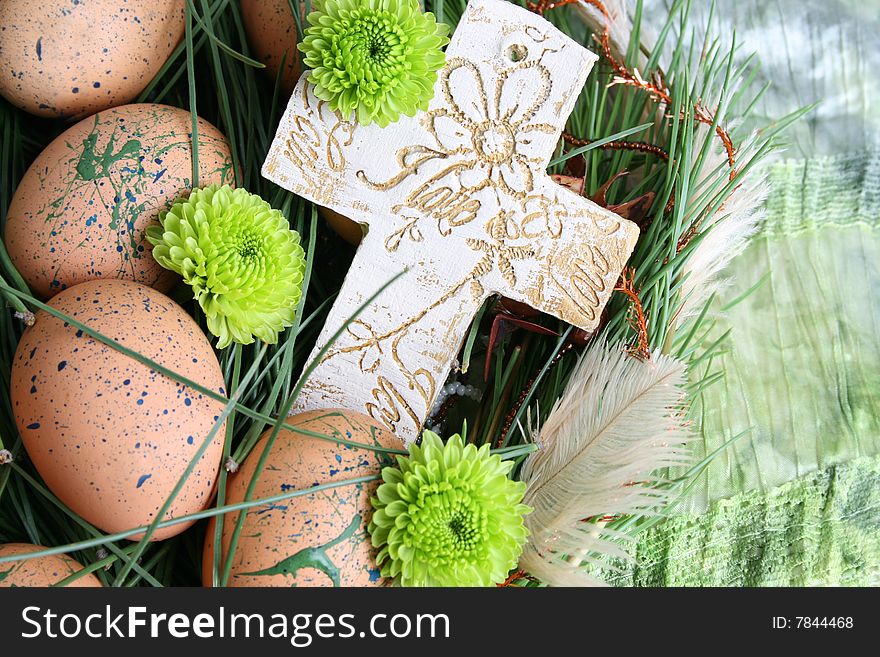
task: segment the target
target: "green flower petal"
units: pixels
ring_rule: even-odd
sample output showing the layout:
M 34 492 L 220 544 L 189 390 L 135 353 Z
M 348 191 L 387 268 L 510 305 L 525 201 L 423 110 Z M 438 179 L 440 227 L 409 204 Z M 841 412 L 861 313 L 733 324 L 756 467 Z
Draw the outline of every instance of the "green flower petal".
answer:
M 298 233 L 290 229 L 286 218 L 261 198 L 242 189 L 214 185 L 193 191 L 188 198 L 177 201 L 170 210 L 160 215 L 161 226 L 148 227 L 145 238 L 153 245 L 153 257 L 163 267 L 177 272 L 193 290 L 193 295 L 205 313 L 209 331 L 218 338 L 218 348 L 224 348 L 232 342 L 250 344 L 257 338 L 268 343 L 277 342 L 279 333 L 293 324 L 301 293 L 305 260 Z
M 452 436 L 446 444 L 434 433 L 425 431 L 421 446 L 411 445 L 408 457 L 398 456 L 398 469 L 388 468 L 383 469 L 383 480 L 371 502 L 375 510 L 369 528 L 373 544 L 379 551 L 377 558 L 381 573 L 404 586 L 490 586 L 502 581 L 516 564 L 528 534 L 522 517 L 532 509 L 521 503 L 526 485 L 506 478 L 513 464 L 491 454 L 488 446 L 478 448 L 464 442 L 458 435 Z
M 445 56 L 441 49 L 448 43 L 448 26 L 437 23 L 433 14 L 421 12 L 416 0 L 317 0 L 307 19 L 310 26 L 305 31 L 305 37 L 298 47 L 304 54 L 304 62 L 311 70 L 309 77 L 317 97 L 328 102 L 331 110 L 338 110 L 348 121 L 353 113 L 358 122 L 365 125 L 374 122 L 382 127 L 398 120 L 401 115 L 413 116 L 420 109 L 425 109 L 432 97 L 438 70 L 444 66 Z

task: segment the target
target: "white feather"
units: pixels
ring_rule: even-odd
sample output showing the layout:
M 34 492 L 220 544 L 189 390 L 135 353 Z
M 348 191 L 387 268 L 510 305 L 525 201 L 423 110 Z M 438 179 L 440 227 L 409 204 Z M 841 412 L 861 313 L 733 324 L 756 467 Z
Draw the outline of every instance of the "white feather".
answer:
M 669 493 L 656 486 L 659 481 L 652 473 L 661 468 L 688 462 L 685 447 L 688 437 L 681 424 L 685 367 L 681 361 L 657 353 L 649 363 L 637 360 L 618 348 L 596 341 L 581 358 L 565 390 L 535 438 L 541 448 L 526 460 L 520 476 L 527 485 L 524 502 L 534 509 L 525 519 L 531 534 L 520 561 L 521 568 L 550 585 L 602 584 L 584 572 L 583 566 L 594 562 L 602 553 L 625 558 L 625 536 L 585 519 L 610 514 L 655 514 L 668 500 Z
M 677 319 L 679 323 L 701 312 L 705 304 L 713 293 L 719 293 L 729 282 L 722 272 L 730 262 L 746 248 L 765 216 L 764 206 L 769 190 L 764 173 L 752 173 L 744 178 L 741 183 L 734 189 L 717 212 L 700 226 L 700 232 L 705 234 L 684 265 L 682 291 L 683 305 Z M 726 155 L 720 145 L 715 144 L 707 156 L 701 173 L 700 184 L 729 172 Z M 738 158 L 742 161 L 747 161 L 752 153 L 756 140 L 752 139 L 738 149 Z M 712 137 L 705 126 L 700 126 L 697 132 L 696 144 Z

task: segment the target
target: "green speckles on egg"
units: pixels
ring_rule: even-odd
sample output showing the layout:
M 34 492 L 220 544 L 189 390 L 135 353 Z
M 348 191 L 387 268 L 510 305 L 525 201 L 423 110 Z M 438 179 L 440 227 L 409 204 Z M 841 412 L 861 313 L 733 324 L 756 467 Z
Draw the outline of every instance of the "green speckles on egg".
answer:
M 5 239 L 12 260 L 36 294 L 46 297 L 84 281 L 105 278 L 127 279 L 167 291 L 175 282 L 175 275 L 159 266 L 152 258 L 150 245 L 144 238 L 145 228 L 158 224 L 158 213 L 170 206 L 176 197 L 190 189 L 192 173 L 191 116 L 186 110 L 155 104 L 135 104 L 107 110 L 76 124 L 48 145 L 26 172 L 10 204 Z M 227 139 L 213 126 L 199 120 L 199 185 L 231 183 L 234 177 Z
M 378 481 L 355 485 L 344 485 L 257 507 L 247 513 L 234 557 L 228 584 L 233 587 L 270 586 L 383 586 L 385 582 L 376 568 L 375 555 L 366 527 L 371 515 L 370 497 L 375 493 Z M 386 453 L 346 446 L 281 429 L 253 492 L 254 498 L 263 498 L 324 484 L 378 474 L 384 466 L 392 464 L 392 458 Z M 363 444 L 402 449 L 401 440 L 364 414 L 338 410 L 304 412 L 288 419 L 288 423 L 303 430 Z M 227 503 L 232 504 L 242 501 L 272 429 L 266 432 L 235 475 L 230 478 L 227 489 Z M 214 535 L 212 522 L 207 533 L 203 562 L 203 584 L 211 586 Z M 238 517 L 231 513 L 224 522 L 222 544 L 227 549 Z
M 127 157 L 137 157 L 142 149 L 142 143 L 136 139 L 130 139 L 117 152 L 113 152 L 115 133 L 111 135 L 105 150 L 100 156 L 96 155 L 95 148 L 98 137 L 98 130 L 100 126 L 100 119 L 96 115 L 93 130 L 83 142 L 83 152 L 76 166 L 77 177 L 83 181 L 91 181 L 110 175 L 111 168 L 114 163 Z
M 185 4 L 184 0 L 57 0 L 3 0 L 0 4 L 0 24 L 8 29 L 0 30 L 0 93 L 13 104 L 36 115 L 60 118 L 78 118 L 133 101 L 159 71 L 183 36 L 185 25 Z
M 34 325 L 26 330 L 15 353 L 11 375 L 10 397 L 16 422 L 28 455 L 50 489 L 77 514 L 109 533 L 149 524 L 216 423 L 224 405 L 125 355 L 41 310 Z M 84 283 L 59 293 L 50 302 L 53 308 L 211 390 L 223 387 L 223 375 L 206 336 L 180 306 L 150 287 L 119 280 L 99 280 Z M 201 510 L 209 503 L 220 465 L 224 430 L 219 428 L 168 513 L 171 518 Z M 157 531 L 156 538 L 166 538 L 185 530 L 186 523 Z

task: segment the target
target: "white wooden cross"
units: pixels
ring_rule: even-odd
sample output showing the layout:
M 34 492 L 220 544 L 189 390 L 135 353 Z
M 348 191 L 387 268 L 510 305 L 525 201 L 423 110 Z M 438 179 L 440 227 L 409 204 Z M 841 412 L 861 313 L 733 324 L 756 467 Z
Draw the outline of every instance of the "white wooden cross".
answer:
M 595 57 L 539 16 L 501 0 L 471 0 L 448 47 L 446 66 L 440 73 L 429 110 L 383 128 L 353 124 L 315 97 L 304 75 L 293 93 L 263 168 L 263 175 L 292 191 L 369 227 L 313 352 L 313 358 L 360 305 L 396 274 L 406 271 L 342 333 L 305 384 L 295 410 L 340 407 L 367 413 L 409 442 L 417 438 L 476 312 L 489 295 L 496 293 L 523 302 L 586 330 L 594 327 L 638 236 L 637 226 L 552 182 L 544 171 Z

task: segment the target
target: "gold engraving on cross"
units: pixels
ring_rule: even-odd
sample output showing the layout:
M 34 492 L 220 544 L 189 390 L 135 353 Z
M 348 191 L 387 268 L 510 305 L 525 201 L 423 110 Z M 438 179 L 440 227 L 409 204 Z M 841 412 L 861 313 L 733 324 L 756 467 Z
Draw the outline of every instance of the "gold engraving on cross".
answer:
M 313 358 L 361 304 L 396 274 L 407 270 L 343 332 L 304 385 L 294 411 L 338 406 L 369 414 L 409 443 L 417 438 L 479 306 L 492 294 L 501 294 L 587 330 L 594 328 L 639 235 L 636 225 L 552 182 L 545 170 L 595 57 L 539 16 L 501 0 L 471 0 L 453 37 L 428 110 L 383 128 L 353 124 L 315 97 L 304 75 L 293 93 L 263 168 L 264 175 L 285 188 L 369 227 L 315 347 Z

